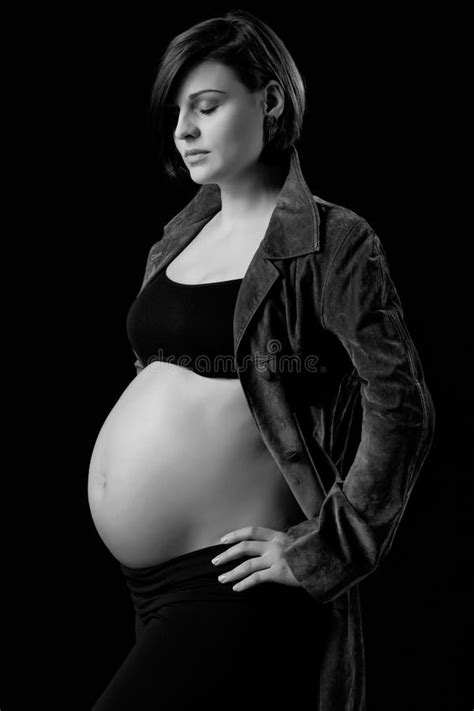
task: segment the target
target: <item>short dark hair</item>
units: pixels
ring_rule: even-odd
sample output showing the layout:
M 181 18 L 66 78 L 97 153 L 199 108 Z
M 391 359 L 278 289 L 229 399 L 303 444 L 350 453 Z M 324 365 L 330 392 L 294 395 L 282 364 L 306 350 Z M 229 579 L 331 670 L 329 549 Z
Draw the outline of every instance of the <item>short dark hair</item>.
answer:
M 306 105 L 306 83 L 284 43 L 268 25 L 246 10 L 232 9 L 223 16 L 201 21 L 175 37 L 170 41 L 160 61 L 151 96 L 151 107 L 153 142 L 161 169 L 169 177 L 175 179 L 188 174 L 174 145 L 166 108 L 167 98 L 185 73 L 197 64 L 206 60 L 218 61 L 232 68 L 241 82 L 251 91 L 261 89 L 271 80 L 277 80 L 284 92 L 285 104 L 273 137 L 264 147 L 259 160 L 278 163 L 287 157 L 290 149 L 300 136 Z

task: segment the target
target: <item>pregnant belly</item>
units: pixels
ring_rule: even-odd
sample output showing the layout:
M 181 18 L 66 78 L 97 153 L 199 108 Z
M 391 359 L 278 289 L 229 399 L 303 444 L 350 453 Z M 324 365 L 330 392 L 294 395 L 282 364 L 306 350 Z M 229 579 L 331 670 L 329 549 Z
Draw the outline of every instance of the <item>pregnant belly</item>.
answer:
M 102 540 L 117 560 L 130 567 L 150 566 L 198 548 L 217 544 L 225 532 L 250 525 L 259 525 L 281 530 L 304 519 L 304 515 L 276 464 L 262 441 L 238 379 L 222 379 L 206 378 L 174 364 L 154 362 L 133 379 L 113 408 L 102 426 L 93 450 L 89 471 L 88 496 L 92 518 Z

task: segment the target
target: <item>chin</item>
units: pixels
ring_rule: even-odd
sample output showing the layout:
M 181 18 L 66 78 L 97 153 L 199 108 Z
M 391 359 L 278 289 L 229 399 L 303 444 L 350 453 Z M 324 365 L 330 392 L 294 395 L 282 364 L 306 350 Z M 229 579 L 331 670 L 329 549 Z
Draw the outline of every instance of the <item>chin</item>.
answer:
M 200 176 L 192 175 L 194 174 L 190 171 L 189 175 L 192 181 L 197 184 L 202 185 L 211 184 L 216 182 L 215 180 L 207 176 L 203 175 L 204 176 Z
M 216 171 L 212 171 L 203 166 L 197 166 L 196 169 L 189 167 L 189 175 L 192 181 L 198 184 L 204 185 L 205 184 L 211 184 L 216 182 Z

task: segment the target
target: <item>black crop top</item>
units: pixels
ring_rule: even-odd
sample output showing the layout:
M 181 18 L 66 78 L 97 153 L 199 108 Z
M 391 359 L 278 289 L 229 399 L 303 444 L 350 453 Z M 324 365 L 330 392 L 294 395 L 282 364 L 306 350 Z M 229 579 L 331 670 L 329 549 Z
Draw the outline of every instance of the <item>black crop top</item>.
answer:
M 170 280 L 164 268 L 159 274 L 150 280 L 137 296 L 127 313 L 127 334 L 131 345 L 145 366 L 154 361 L 163 361 L 186 367 L 205 377 L 237 378 L 234 355 L 233 324 L 234 307 L 242 278 L 201 284 L 184 284 Z

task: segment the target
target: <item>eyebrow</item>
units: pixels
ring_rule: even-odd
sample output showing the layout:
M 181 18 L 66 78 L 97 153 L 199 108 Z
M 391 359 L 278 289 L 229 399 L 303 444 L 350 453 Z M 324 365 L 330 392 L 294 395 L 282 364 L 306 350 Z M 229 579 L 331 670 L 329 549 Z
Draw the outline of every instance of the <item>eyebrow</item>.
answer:
M 214 92 L 223 94 L 227 94 L 228 92 L 223 91 L 214 89 L 204 89 L 197 92 L 193 93 L 188 96 L 188 99 L 191 100 L 195 98 L 201 94 L 205 92 Z M 177 106 L 176 102 L 172 102 L 167 105 L 169 106 Z

